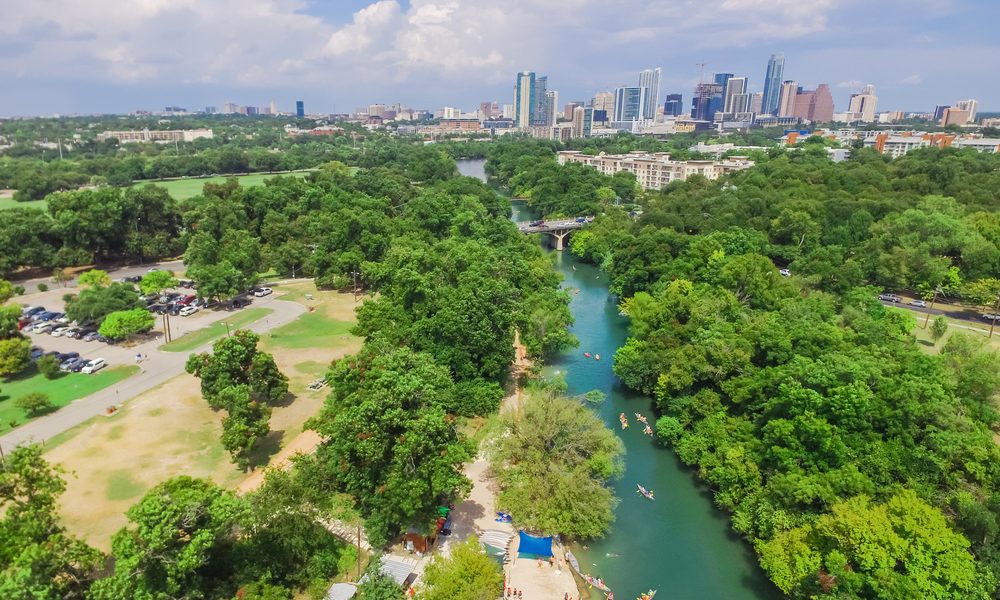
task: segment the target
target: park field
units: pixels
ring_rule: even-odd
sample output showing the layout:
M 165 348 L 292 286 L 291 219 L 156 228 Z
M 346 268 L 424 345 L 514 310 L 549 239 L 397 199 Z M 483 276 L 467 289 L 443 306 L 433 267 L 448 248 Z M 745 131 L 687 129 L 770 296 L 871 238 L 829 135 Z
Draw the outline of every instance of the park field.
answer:
M 215 412 L 202 400 L 198 379 L 184 373 L 130 401 L 115 416 L 95 418 L 47 443 L 46 457 L 66 470 L 67 488 L 60 500 L 61 515 L 68 530 L 99 549 L 109 550 L 111 535 L 126 523 L 124 512 L 152 487 L 169 478 L 182 475 L 206 478 L 231 489 L 246 488 L 240 485 L 257 473 L 246 474 L 233 464 L 220 441 L 223 412 Z M 312 448 L 307 439 L 311 433 L 303 431 L 305 421 L 319 411 L 329 390 L 308 390 L 308 384 L 325 373 L 331 361 L 360 350 L 362 340 L 346 332 L 354 323 L 354 296 L 317 290 L 311 281 L 291 284 L 271 284 L 278 298 L 300 302 L 311 309 L 297 320 L 262 335 L 260 349 L 272 353 L 280 370 L 289 378 L 290 398 L 273 408 L 268 437 L 258 446 L 253 462 L 260 466 L 284 459 L 283 449 Z
M 162 181 L 154 180 L 147 180 L 135 181 L 131 187 L 139 187 L 149 184 L 153 184 L 167 189 L 168 193 L 176 199 L 181 200 L 193 197 L 201 194 L 205 183 L 222 184 L 229 178 L 221 175 L 214 177 L 200 177 L 166 180 Z M 285 176 L 304 177 L 309 174 L 309 170 L 277 174 L 252 174 L 235 176 L 241 186 L 246 187 L 261 185 L 268 179 L 278 176 Z
M 137 372 L 140 368 L 134 365 L 107 368 L 91 375 L 79 373 L 62 373 L 54 379 L 48 380 L 41 374 L 32 370 L 33 374 L 26 377 L 0 381 L 0 434 L 13 428 L 11 423 L 22 424 L 31 419 L 14 403 L 17 399 L 31 392 L 40 392 L 46 394 L 56 409 L 63 407 L 80 398 L 84 397 L 121 381 Z
M 273 310 L 266 308 L 249 308 L 229 317 L 225 317 L 208 325 L 202 329 L 188 333 L 161 346 L 163 351 L 183 352 L 192 350 L 221 337 L 230 331 L 244 327 L 272 313 Z
M 12 197 L 8 197 L 0 197 L 0 211 L 13 208 L 36 208 L 44 211 L 47 210 L 47 203 L 45 199 L 25 202 L 21 202 L 15 201 Z

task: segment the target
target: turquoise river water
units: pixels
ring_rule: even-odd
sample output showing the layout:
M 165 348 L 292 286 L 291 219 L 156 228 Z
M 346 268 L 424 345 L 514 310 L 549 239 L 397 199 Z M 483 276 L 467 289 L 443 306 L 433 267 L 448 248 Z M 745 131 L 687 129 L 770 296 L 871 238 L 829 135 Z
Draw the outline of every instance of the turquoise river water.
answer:
M 714 508 L 709 491 L 699 484 L 693 472 L 682 464 L 673 452 L 656 445 L 633 416 L 636 411 L 647 416 L 652 426 L 655 416 L 650 399 L 626 390 L 612 371 L 613 354 L 627 339 L 628 323 L 618 312 L 615 299 L 608 294 L 608 276 L 597 268 L 577 261 L 568 251 L 555 253 L 555 264 L 565 278 L 563 284 L 573 298 L 570 307 L 575 320 L 572 330 L 581 345 L 548 362 L 544 372 L 564 376 L 571 395 L 599 389 L 608 398 L 593 409 L 623 440 L 626 450 L 624 477 L 612 483 L 616 496 L 620 499 L 612 532 L 604 538 L 574 549 L 585 572 L 603 579 L 611 587 L 617 600 L 630 600 L 650 588 L 658 591 L 656 600 L 768 600 L 782 597 L 758 567 L 751 548 L 730 530 L 727 514 Z M 459 172 L 485 180 L 482 161 L 459 161 Z M 514 202 L 514 220 L 527 220 L 533 216 L 522 203 Z M 656 500 L 648 501 L 636 492 L 636 483 L 654 491 Z M 620 412 L 628 415 L 630 426 L 622 431 L 618 419 Z M 601 360 L 584 357 L 584 352 L 601 355 Z M 593 598 L 603 598 L 595 589 Z

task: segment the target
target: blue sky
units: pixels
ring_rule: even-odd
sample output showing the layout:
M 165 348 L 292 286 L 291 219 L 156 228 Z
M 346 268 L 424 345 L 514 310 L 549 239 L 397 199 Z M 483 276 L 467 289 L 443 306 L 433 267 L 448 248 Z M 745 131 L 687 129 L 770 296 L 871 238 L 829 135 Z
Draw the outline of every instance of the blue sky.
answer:
M 194 109 L 229 102 L 264 106 L 273 98 L 284 111 L 303 98 L 309 111 L 345 112 L 378 101 L 431 109 L 447 105 L 473 109 L 483 100 L 509 101 L 516 71 L 532 70 L 549 76 L 549 87 L 560 92 L 560 102 L 590 98 L 595 92 L 635 82 L 637 70 L 658 66 L 664 70 L 660 93 L 681 92 L 687 102 L 700 73 L 696 63 L 706 62 L 706 75 L 717 71 L 749 76 L 751 90 L 760 90 L 768 55 L 778 51 L 786 53 L 785 76 L 807 87 L 829 82 L 838 109 L 846 109 L 848 95 L 868 82 L 877 86 L 880 110 L 924 110 L 965 98 L 978 98 L 981 110 L 1000 110 L 1000 78 L 993 74 L 1000 59 L 1000 37 L 993 28 L 1000 15 L 998 0 L 407 0 L 48 0 L 44 2 L 0 1 L 0 115 L 119 112 L 179 105 Z

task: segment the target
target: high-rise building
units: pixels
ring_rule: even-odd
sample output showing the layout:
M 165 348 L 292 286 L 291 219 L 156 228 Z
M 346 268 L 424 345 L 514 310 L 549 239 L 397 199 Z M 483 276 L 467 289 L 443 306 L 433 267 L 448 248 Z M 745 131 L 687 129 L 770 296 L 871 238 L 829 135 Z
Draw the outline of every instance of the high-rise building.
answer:
M 760 112 L 764 114 L 777 115 L 779 108 L 779 101 L 781 96 L 782 82 L 785 61 L 783 53 L 774 53 L 769 59 L 765 76 L 763 91 L 761 111 Z
M 664 106 L 664 116 L 678 116 L 682 114 L 683 110 L 683 102 L 681 94 L 667 94 Z
M 234 103 L 230 102 L 226 102 L 223 106 L 223 114 L 233 114 L 238 112 L 238 106 Z
M 869 84 L 864 87 L 860 93 L 851 94 L 848 112 L 853 114 L 855 118 L 863 122 L 874 122 L 877 108 L 877 97 L 875 91 L 875 86 Z
M 270 114 L 273 115 L 277 115 L 278 111 L 276 101 L 272 99 L 270 102 Z
M 535 103 L 532 114 L 532 126 L 550 126 L 550 121 L 548 114 L 548 104 L 549 100 L 547 86 L 547 76 L 541 76 L 535 78 Z
M 217 110 L 215 106 L 206 106 L 205 109 L 205 113 L 208 114 L 214 114 L 218 111 Z
M 642 70 L 639 74 L 639 87 L 643 89 L 643 110 L 642 119 L 651 120 L 655 119 L 659 98 L 659 83 L 662 72 L 662 68 L 658 68 Z
M 950 107 L 947 105 L 936 105 L 933 115 L 933 119 L 936 121 L 940 121 L 944 115 L 944 111 Z
M 763 92 L 755 92 L 750 95 L 750 99 L 749 112 L 756 114 L 763 114 Z
M 584 106 L 584 103 L 581 101 L 570 101 L 565 104 L 563 111 L 563 118 L 569 120 L 573 120 L 575 108 Z
M 480 104 L 480 116 L 484 119 L 489 119 L 500 115 L 500 108 L 497 101 L 487 101 Z
M 593 108 L 578 105 L 573 108 L 572 115 L 572 137 L 590 137 L 592 129 L 593 117 Z
M 462 117 L 462 111 L 460 108 L 450 107 L 445 106 L 441 112 L 442 118 L 447 119 L 458 119 Z M 378 116 L 382 116 L 380 113 Z
M 796 95 L 794 105 L 794 116 L 814 122 L 830 122 L 833 118 L 833 111 L 834 105 L 832 95 L 827 84 L 819 84 L 815 90 L 800 90 Z
M 603 110 L 608 112 L 609 114 L 613 113 L 614 108 L 615 94 L 609 91 L 603 91 L 595 94 L 591 102 L 591 106 L 596 110 Z
M 782 82 L 779 97 L 777 117 L 785 117 L 794 116 L 795 101 L 799 88 L 798 84 L 795 81 L 787 80 Z
M 968 112 L 968 119 L 967 123 L 974 123 L 976 117 L 978 105 L 978 101 L 974 99 L 960 100 L 955 104 L 954 108 Z
M 698 120 L 710 121 L 714 120 L 715 114 L 723 109 L 722 102 L 723 83 L 701 83 L 696 86 L 692 100 L 692 110 L 691 115 L 693 119 Z
M 637 121 L 642 119 L 645 113 L 643 88 L 632 86 L 622 86 L 615 89 L 614 114 L 612 121 L 617 122 Z
M 726 97 L 728 80 L 735 76 L 731 73 L 718 73 L 714 75 L 714 83 L 721 86 L 720 93 L 723 99 Z M 723 102 L 724 105 L 724 99 Z
M 546 90 L 546 102 L 545 109 L 546 125 L 551 126 L 556 124 L 558 115 L 558 92 L 554 90 Z
M 743 112 L 747 112 L 749 107 L 749 95 L 747 91 L 748 79 L 745 77 L 730 77 L 726 83 L 724 105 L 723 111 L 729 114 L 733 114 Z
M 955 107 L 949 107 L 944 110 L 940 123 L 941 126 L 956 125 L 965 125 L 971 122 L 970 113 L 968 110 Z
M 302 118 L 305 116 L 304 105 L 304 101 L 298 99 L 295 104 L 296 108 L 296 118 Z
M 515 100 L 514 104 L 515 110 L 515 126 L 519 128 L 526 128 L 531 126 L 533 121 L 533 116 L 536 104 L 535 98 L 536 92 L 536 76 L 534 72 L 527 71 L 518 73 L 515 89 Z
M 512 104 L 502 104 L 502 114 L 503 118 L 508 119 L 515 119 L 515 106 Z

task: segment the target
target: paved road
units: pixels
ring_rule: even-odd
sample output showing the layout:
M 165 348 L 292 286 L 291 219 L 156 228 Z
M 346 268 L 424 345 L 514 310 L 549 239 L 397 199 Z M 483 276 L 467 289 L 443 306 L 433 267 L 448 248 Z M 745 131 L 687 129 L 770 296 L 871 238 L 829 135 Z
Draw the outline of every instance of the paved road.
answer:
M 906 304 L 913 298 L 903 297 L 903 301 L 897 303 L 880 301 L 886 306 L 906 309 L 918 314 L 919 317 L 924 317 L 929 313 L 933 316 L 944 315 L 954 320 L 965 321 L 982 327 L 988 330 L 990 324 L 988 320 L 982 318 L 983 311 L 977 311 L 965 306 L 940 302 L 936 302 L 933 309 L 916 307 Z
M 0 447 L 8 449 L 24 443 L 43 442 L 93 417 L 104 413 L 107 408 L 127 401 L 158 385 L 162 384 L 182 373 L 189 353 L 181 352 L 167 352 L 152 348 L 143 350 L 150 357 L 140 365 L 141 372 L 128 378 L 117 384 L 80 399 L 47 416 L 33 420 L 18 428 L 0 437 Z M 258 299 L 253 305 L 273 309 L 272 313 L 246 328 L 255 332 L 261 333 L 293 321 L 307 309 L 297 302 L 283 301 L 270 296 L 264 299 Z M 190 352 L 201 352 L 210 348 L 212 341 Z
M 139 276 L 143 275 L 152 268 L 172 271 L 176 273 L 184 271 L 184 265 L 182 261 L 177 260 L 175 261 L 155 262 L 123 267 L 112 269 L 107 269 L 110 276 L 113 281 L 119 280 L 124 277 Z M 39 283 L 45 283 L 51 288 L 59 288 L 61 284 L 55 282 L 50 275 L 26 280 L 11 280 L 13 283 L 24 286 L 28 289 L 29 293 L 32 292 Z M 66 282 L 63 287 L 71 287 L 76 285 L 76 276 L 73 279 Z M 102 268 L 98 266 L 94 268 Z

